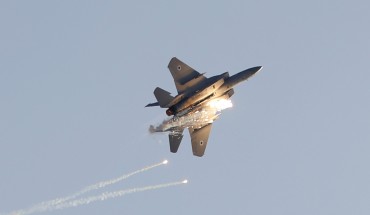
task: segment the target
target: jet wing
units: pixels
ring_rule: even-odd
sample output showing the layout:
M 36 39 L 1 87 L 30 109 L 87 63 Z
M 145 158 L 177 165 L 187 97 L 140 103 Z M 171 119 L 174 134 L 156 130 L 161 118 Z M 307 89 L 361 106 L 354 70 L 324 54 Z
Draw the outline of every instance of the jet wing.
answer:
M 202 74 L 201 74 L 192 68 L 175 57 L 173 57 L 169 63 L 168 67 L 173 77 L 178 93 L 179 94 L 183 93 L 187 89 L 205 80 L 207 78 Z
M 204 154 L 207 144 L 209 136 L 211 130 L 212 124 L 207 124 L 207 125 L 198 129 L 193 129 L 189 127 L 189 132 L 191 137 L 192 147 L 193 154 L 196 156 L 202 157 Z

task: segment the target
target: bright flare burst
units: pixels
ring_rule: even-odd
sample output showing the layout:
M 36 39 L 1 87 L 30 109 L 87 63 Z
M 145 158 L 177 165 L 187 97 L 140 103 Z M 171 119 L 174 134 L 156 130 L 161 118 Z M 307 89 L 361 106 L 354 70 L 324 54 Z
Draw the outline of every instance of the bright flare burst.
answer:
M 211 108 L 215 108 L 218 112 L 219 111 L 232 107 L 233 105 L 230 99 L 214 99 L 216 100 L 212 100 L 208 102 L 208 104 Z
M 230 99 L 218 98 L 211 100 L 185 115 L 180 117 L 175 117 L 169 118 L 165 120 L 160 124 L 156 126 L 152 125 L 149 128 L 149 132 L 153 133 L 156 132 L 164 132 L 166 131 L 175 132 L 182 129 L 191 127 L 195 128 L 199 128 L 204 126 L 215 121 L 221 113 L 222 110 L 232 107 L 232 103 Z

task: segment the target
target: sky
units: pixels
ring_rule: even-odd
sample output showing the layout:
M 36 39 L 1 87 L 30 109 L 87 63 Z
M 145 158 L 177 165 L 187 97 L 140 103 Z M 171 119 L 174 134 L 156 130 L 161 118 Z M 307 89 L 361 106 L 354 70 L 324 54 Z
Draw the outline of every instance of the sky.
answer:
M 14 1 L 2 0 L 0 6 L 0 212 L 6 214 L 15 210 L 26 209 L 38 203 L 72 194 L 89 185 L 133 172 L 167 159 L 169 163 L 135 175 L 105 189 L 111 191 L 173 182 L 189 179 L 189 184 L 129 194 L 121 197 L 72 208 L 44 212 L 43 214 L 248 214 L 302 215 L 309 214 L 370 214 L 370 111 L 370 28 L 370 3 L 366 1 L 319 0 L 305 1 L 70 1 Z M 149 125 L 158 123 L 165 119 L 165 109 L 144 107 L 147 103 L 156 101 L 152 91 L 158 86 L 176 95 L 176 90 L 167 66 L 170 59 L 175 56 L 208 77 L 227 72 L 233 74 L 254 66 L 263 66 L 263 70 L 246 82 L 236 87 L 232 108 L 225 110 L 213 125 L 205 156 L 201 158 L 192 155 L 189 135 L 186 131 L 178 153 L 170 154 L 167 134 L 148 134 Z M 97 195 L 104 190 L 97 190 L 84 196 Z

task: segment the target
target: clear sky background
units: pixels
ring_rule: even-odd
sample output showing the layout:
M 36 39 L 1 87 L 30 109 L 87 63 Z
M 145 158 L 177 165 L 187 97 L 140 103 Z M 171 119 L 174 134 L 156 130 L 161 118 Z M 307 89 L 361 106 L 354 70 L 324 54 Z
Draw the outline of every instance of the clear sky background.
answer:
M 286 215 L 370 214 L 370 27 L 370 3 L 366 1 L 287 1 L 24 1 L 5 1 L 0 1 L 0 213 L 26 208 L 42 201 L 68 195 L 88 185 L 134 171 L 169 158 L 169 164 L 135 176 L 106 189 L 113 190 L 171 182 L 188 178 L 190 183 L 186 185 L 132 194 L 123 197 L 74 208 L 44 213 L 53 214 L 262 214 Z M 158 86 L 175 94 L 176 90 L 166 65 L 174 55 L 197 70 L 211 76 L 228 71 L 233 74 L 253 66 L 264 66 L 263 70 L 248 81 L 236 87 L 232 100 L 235 107 L 224 111 L 219 120 L 214 123 L 205 156 L 201 158 L 192 156 L 190 140 L 187 131 L 177 154 L 170 154 L 167 134 L 148 135 L 149 124 L 158 123 L 165 118 L 165 109 L 144 107 L 147 103 L 155 101 L 152 91 Z

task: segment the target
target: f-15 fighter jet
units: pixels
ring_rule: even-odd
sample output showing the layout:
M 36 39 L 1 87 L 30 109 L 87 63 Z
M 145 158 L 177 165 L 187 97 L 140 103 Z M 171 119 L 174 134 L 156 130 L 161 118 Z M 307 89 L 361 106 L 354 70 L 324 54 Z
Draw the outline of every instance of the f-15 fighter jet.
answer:
M 208 78 L 195 70 L 175 57 L 169 62 L 168 67 L 173 77 L 178 93 L 178 95 L 174 97 L 168 92 L 158 87 L 154 91 L 157 102 L 146 105 L 146 107 L 157 106 L 167 109 L 166 114 L 173 117 L 169 120 L 165 122 L 162 126 L 155 128 L 151 126 L 150 130 L 154 132 L 169 132 L 170 151 L 176 153 L 182 140 L 184 128 L 188 128 L 191 137 L 192 149 L 194 155 L 199 157 L 203 156 L 206 148 L 213 121 L 218 118 L 219 112 L 222 108 L 223 104 L 228 103 L 229 99 L 234 93 L 233 87 L 242 82 L 248 79 L 263 68 L 260 66 L 249 68 L 230 77 L 228 72 Z

